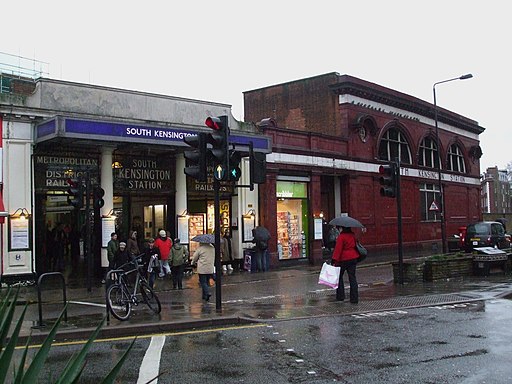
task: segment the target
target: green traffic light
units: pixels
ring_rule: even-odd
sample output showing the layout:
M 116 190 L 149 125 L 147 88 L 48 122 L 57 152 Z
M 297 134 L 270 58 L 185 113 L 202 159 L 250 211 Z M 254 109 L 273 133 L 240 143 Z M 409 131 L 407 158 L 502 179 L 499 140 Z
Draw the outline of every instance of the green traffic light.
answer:
M 238 167 L 233 167 L 235 168 L 231 168 L 230 173 L 230 180 L 234 181 L 238 181 L 240 179 L 241 175 L 241 169 Z

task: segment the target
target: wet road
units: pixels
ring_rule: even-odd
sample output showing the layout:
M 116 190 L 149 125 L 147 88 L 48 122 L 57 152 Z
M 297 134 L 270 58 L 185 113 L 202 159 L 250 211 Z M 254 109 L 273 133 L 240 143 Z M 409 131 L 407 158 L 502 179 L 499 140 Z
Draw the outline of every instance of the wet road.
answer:
M 197 383 L 205 381 L 209 383 L 375 383 L 503 383 L 512 382 L 512 367 L 510 363 L 512 354 L 512 301 L 505 298 L 448 305 L 371 312 L 360 314 L 328 316 L 280 321 L 236 327 L 205 329 L 139 337 L 119 377 L 119 383 L 147 382 L 159 374 L 158 383 Z M 132 339 L 112 339 L 96 342 L 90 354 L 81 383 L 97 383 L 114 364 Z M 71 354 L 79 349 L 80 345 L 65 344 L 52 347 L 46 370 L 41 376 L 41 382 L 49 382 L 49 378 L 55 379 Z M 349 302 L 340 305 L 350 306 Z

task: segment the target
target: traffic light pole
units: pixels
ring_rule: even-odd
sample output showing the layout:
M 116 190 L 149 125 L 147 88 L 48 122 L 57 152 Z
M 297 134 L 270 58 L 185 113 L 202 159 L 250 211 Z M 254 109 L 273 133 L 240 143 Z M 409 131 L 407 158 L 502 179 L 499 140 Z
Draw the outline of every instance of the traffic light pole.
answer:
M 221 263 L 220 240 L 220 232 L 221 228 L 220 223 L 220 181 L 214 178 L 214 200 L 215 240 L 215 270 L 216 308 L 217 312 L 222 312 L 221 295 L 222 266 Z
M 86 216 L 85 223 L 86 226 L 85 231 L 85 248 L 84 252 L 85 258 L 87 262 L 87 291 L 91 293 L 92 289 L 93 260 L 92 250 L 91 231 L 90 199 L 91 193 L 91 184 L 89 172 L 86 172 L 85 183 L 86 187 L 85 194 L 85 212 Z

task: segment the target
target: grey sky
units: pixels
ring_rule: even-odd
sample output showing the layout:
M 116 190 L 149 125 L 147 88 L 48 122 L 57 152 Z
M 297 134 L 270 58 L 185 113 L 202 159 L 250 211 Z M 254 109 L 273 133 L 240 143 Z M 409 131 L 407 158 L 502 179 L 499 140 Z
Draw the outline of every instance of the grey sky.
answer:
M 2 17 L 3 36 L 0 51 L 49 62 L 49 77 L 61 79 L 231 104 L 235 118 L 243 119 L 243 91 L 332 72 L 354 76 L 433 102 L 432 85 L 436 82 L 472 72 L 474 79 L 443 84 L 436 87 L 438 105 L 479 122 L 486 130 L 480 137 L 484 154 L 481 160 L 481 172 L 495 164 L 502 170 L 512 159 L 509 148 L 512 143 L 505 117 L 510 105 L 504 91 L 512 87 L 512 78 L 507 76 L 512 64 L 509 48 L 512 27 L 505 1 L 448 1 L 432 0 L 428 2 L 394 0 L 297 2 L 285 0 L 235 1 L 150 1 L 146 2 L 93 0 L 84 2 L 28 0 L 9 4 L 9 12 Z

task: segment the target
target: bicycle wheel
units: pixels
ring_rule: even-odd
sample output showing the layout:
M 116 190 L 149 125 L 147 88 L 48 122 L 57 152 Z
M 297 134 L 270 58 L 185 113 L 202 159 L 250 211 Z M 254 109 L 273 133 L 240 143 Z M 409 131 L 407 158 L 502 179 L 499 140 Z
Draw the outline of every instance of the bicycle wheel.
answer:
M 152 288 L 145 281 L 141 281 L 140 284 L 140 288 L 143 300 L 145 304 L 149 307 L 151 311 L 157 314 L 161 312 L 161 304 L 156 294 Z
M 132 305 L 130 298 L 125 289 L 119 284 L 113 284 L 108 288 L 107 293 L 107 305 L 109 310 L 115 318 L 122 321 L 127 320 L 130 316 Z

